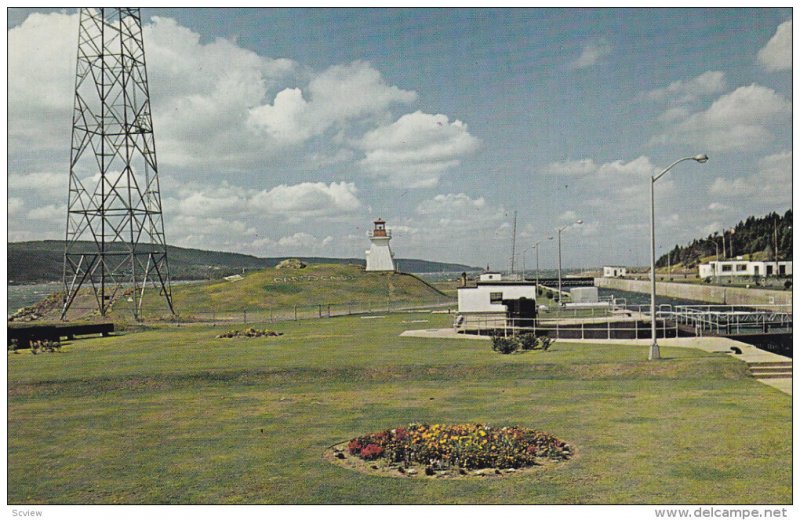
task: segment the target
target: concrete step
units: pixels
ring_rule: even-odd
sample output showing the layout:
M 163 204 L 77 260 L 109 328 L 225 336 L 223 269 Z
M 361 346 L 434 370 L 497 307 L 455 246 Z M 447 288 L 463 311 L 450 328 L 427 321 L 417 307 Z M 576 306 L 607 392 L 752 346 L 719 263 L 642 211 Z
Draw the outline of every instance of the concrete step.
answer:
M 764 378 L 787 377 L 791 378 L 793 374 L 791 363 L 786 364 L 774 363 L 765 363 L 759 364 L 749 363 L 749 369 L 752 376 L 756 378 Z
M 767 374 L 753 374 L 753 377 L 757 379 L 777 379 L 779 378 L 792 379 L 792 373 L 769 373 Z
M 794 364 L 790 361 L 779 361 L 775 362 L 748 362 L 748 366 L 752 368 L 756 368 L 779 367 L 786 367 L 791 368 Z
M 773 374 L 787 374 L 791 376 L 793 371 L 779 368 L 769 368 L 767 369 L 750 369 L 752 375 L 755 376 Z

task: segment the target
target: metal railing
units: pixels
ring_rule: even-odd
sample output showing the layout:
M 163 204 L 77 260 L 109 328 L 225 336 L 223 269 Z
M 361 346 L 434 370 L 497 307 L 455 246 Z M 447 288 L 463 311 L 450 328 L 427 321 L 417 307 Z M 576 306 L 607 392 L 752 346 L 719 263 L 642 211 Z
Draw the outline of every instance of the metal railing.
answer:
M 284 321 L 294 321 L 314 319 L 324 319 L 341 316 L 356 315 L 367 315 L 420 310 L 453 310 L 456 304 L 443 298 L 440 302 L 408 301 L 362 302 L 332 303 L 325 303 L 301 305 L 267 307 L 258 309 L 249 308 L 235 309 L 212 309 L 205 311 L 194 311 L 183 313 L 179 312 L 173 321 L 186 322 L 232 323 L 274 323 Z
M 724 334 L 736 334 L 758 332 L 767 332 L 771 329 L 789 330 L 793 327 L 791 305 L 773 305 L 750 305 L 746 306 L 728 305 L 680 305 L 675 307 L 672 318 L 677 324 L 695 328 L 697 336 L 705 333 Z
M 564 313 L 540 313 L 538 319 L 522 318 L 511 318 L 499 313 L 493 315 L 459 314 L 454 321 L 454 330 L 470 334 L 507 336 L 528 333 L 568 339 L 651 339 L 651 318 L 649 305 L 626 305 L 618 300 L 610 306 L 607 314 L 569 316 Z M 774 305 L 752 306 L 716 305 L 682 305 L 660 304 L 656 312 L 657 337 L 664 338 L 684 336 L 727 335 L 774 331 L 789 332 L 792 328 L 791 306 L 784 312 L 774 310 Z
M 454 331 L 485 336 L 501 335 L 505 337 L 522 334 L 546 335 L 551 337 L 563 339 L 649 339 L 651 335 L 649 320 L 635 319 L 606 319 L 591 321 L 585 319 L 573 320 L 560 319 L 550 320 L 513 319 L 500 316 L 472 316 L 458 315 L 454 324 Z M 657 337 L 677 337 L 681 331 L 667 320 L 658 319 Z

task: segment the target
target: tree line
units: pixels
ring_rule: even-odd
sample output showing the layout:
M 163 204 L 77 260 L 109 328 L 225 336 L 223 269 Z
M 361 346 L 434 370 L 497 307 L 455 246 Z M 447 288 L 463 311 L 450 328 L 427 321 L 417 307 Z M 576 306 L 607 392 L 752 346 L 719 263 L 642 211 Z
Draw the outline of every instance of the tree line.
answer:
M 782 260 L 792 260 L 792 210 L 788 209 L 782 216 L 775 212 L 762 217 L 751 216 L 734 226 L 709 235 L 705 238 L 696 239 L 685 246 L 676 245 L 670 252 L 661 256 L 656 263 L 657 267 L 666 267 L 670 262 L 672 265 L 681 264 L 688 268 L 694 267 L 711 257 L 721 260 L 735 258 L 740 255 L 746 259 L 771 261 Z

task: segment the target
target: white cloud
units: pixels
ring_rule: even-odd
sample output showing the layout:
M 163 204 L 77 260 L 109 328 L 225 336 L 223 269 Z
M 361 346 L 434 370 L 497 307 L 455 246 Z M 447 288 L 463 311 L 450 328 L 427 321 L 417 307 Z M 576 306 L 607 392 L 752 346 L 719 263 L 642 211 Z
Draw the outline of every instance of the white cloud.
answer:
M 484 198 L 480 197 L 473 199 L 464 193 L 457 194 L 443 194 L 437 195 L 432 199 L 426 200 L 419 204 L 416 210 L 418 214 L 429 215 L 450 215 L 454 214 L 465 215 L 476 214 L 486 207 L 486 202 Z
M 559 215 L 559 220 L 564 221 L 570 221 L 575 222 L 578 218 L 578 217 L 577 213 L 573 210 L 568 210 Z
M 8 111 L 9 151 L 52 147 L 69 148 L 69 136 L 64 134 L 64 126 L 68 128 L 71 120 L 72 96 L 74 89 L 75 59 L 75 47 L 64 42 L 77 42 L 78 16 L 57 13 L 44 14 L 33 13 L 20 25 L 8 30 Z
M 248 123 L 251 127 L 262 130 L 282 144 L 299 144 L 314 136 L 319 135 L 334 125 L 341 125 L 355 119 L 383 114 L 391 106 L 398 103 L 408 104 L 416 101 L 417 95 L 412 91 L 405 91 L 387 84 L 379 72 L 363 61 L 356 61 L 348 65 L 333 66 L 312 79 L 308 86 L 308 101 L 304 97 L 302 90 L 298 88 L 287 88 L 277 94 L 273 103 L 255 107 L 249 110 Z
M 580 181 L 570 183 L 570 190 L 574 189 L 573 197 L 565 209 L 559 215 L 558 219 L 562 224 L 579 219 L 585 220 L 580 232 L 583 236 L 595 235 L 601 228 L 605 234 L 633 230 L 628 226 L 646 216 L 649 206 L 649 180 L 658 170 L 645 155 L 629 161 L 617 160 L 598 164 L 591 159 L 557 162 L 546 165 L 543 169 L 546 175 L 566 175 L 577 177 Z M 674 193 L 675 187 L 674 182 L 668 178 L 662 178 L 658 183 L 657 190 L 659 198 L 668 198 Z
M 253 196 L 249 203 L 253 209 L 276 215 L 281 215 L 293 221 L 303 220 L 308 218 L 325 216 L 329 218 L 349 213 L 358 209 L 362 206 L 357 196 L 356 184 L 344 182 L 326 184 L 321 182 L 306 182 L 294 185 L 280 185 L 268 191 L 263 191 Z
M 372 176 L 384 179 L 388 185 L 410 188 L 436 187 L 441 176 L 447 171 L 458 166 L 463 157 L 477 150 L 481 142 L 469 133 L 466 124 L 458 120 L 450 122 L 447 116 L 441 114 L 433 115 L 418 111 L 403 116 L 390 125 L 378 128 L 365 134 L 357 145 L 365 152 L 365 158 L 360 161 L 361 168 Z
M 213 193 L 195 192 L 179 201 L 177 207 L 179 213 L 183 215 L 199 217 L 208 216 L 222 216 L 234 214 L 239 214 L 245 200 L 239 193 Z
M 10 218 L 17 215 L 21 213 L 24 207 L 24 202 L 22 199 L 15 197 L 9 197 L 7 200 L 7 216 Z
M 484 197 L 472 197 L 465 193 L 449 193 L 436 195 L 417 204 L 414 213 L 398 219 L 391 219 L 388 225 L 392 230 L 398 240 L 396 251 L 408 250 L 425 251 L 425 257 L 432 258 L 450 259 L 454 261 L 464 261 L 466 255 L 475 257 L 476 239 L 484 250 L 477 256 L 485 258 L 498 246 L 484 242 L 488 239 L 493 241 L 504 240 L 497 231 L 504 223 L 509 226 L 509 213 L 501 206 L 494 206 Z M 506 243 L 501 243 L 500 247 L 505 247 Z
M 707 209 L 710 211 L 717 212 L 725 211 L 729 209 L 731 209 L 727 205 L 717 202 L 713 202 L 708 205 Z
M 683 106 L 679 106 L 677 107 L 673 107 L 668 109 L 660 115 L 658 119 L 663 123 L 671 123 L 680 121 L 686 119 L 691 113 L 687 107 Z
M 653 143 L 672 142 L 691 144 L 699 149 L 714 151 L 722 151 L 735 149 L 744 150 L 756 149 L 770 143 L 774 137 L 771 128 L 777 124 L 788 122 L 791 116 L 791 102 L 773 90 L 753 83 L 720 97 L 706 110 L 694 113 L 672 125 L 663 133 L 653 139 Z
M 577 69 L 590 67 L 599 62 L 602 58 L 611 54 L 612 48 L 611 44 L 606 38 L 598 38 L 598 39 L 590 41 L 585 44 L 579 57 L 572 62 L 572 67 Z
M 33 191 L 42 195 L 49 196 L 61 196 L 65 194 L 68 188 L 69 177 L 69 173 L 36 172 L 24 174 L 14 173 L 9 173 L 7 178 L 9 191 Z
M 583 159 L 579 160 L 569 160 L 547 164 L 543 169 L 541 173 L 552 175 L 560 175 L 581 177 L 596 171 L 597 167 L 592 159 Z
M 325 156 L 336 161 L 352 160 L 352 151 L 346 149 L 347 139 L 358 139 L 364 132 L 391 118 L 391 109 L 397 105 L 415 103 L 417 93 L 388 84 L 379 71 L 363 61 L 331 66 L 319 73 L 304 69 L 291 60 L 265 57 L 221 37 L 204 43 L 199 34 L 168 18 L 154 17 L 143 26 L 153 118 L 160 164 L 180 168 L 238 169 L 251 167 L 267 158 L 276 158 L 289 145 L 299 145 L 330 130 L 338 133 L 329 139 L 334 148 Z M 69 146 L 69 136 L 63 132 L 71 120 L 74 93 L 75 45 L 78 29 L 78 15 L 54 14 L 32 14 L 20 25 L 9 30 L 9 150 L 22 153 L 37 150 L 60 152 Z M 299 149 L 294 154 L 300 155 L 307 150 Z
M 66 206 L 58 206 L 50 204 L 52 205 L 41 206 L 30 210 L 26 215 L 28 219 L 62 223 L 65 219 L 67 214 Z
M 701 97 L 717 94 L 722 92 L 727 88 L 725 76 L 724 72 L 718 71 L 707 71 L 696 77 L 688 80 L 679 80 L 672 83 L 664 88 L 653 90 L 647 93 L 648 98 L 654 100 L 668 100 L 678 103 L 684 103 L 689 102 Z
M 766 45 L 758 53 L 758 60 L 763 67 L 768 71 L 772 72 L 786 70 L 791 70 L 792 66 L 792 19 L 779 25 L 775 33 Z
M 721 177 L 717 177 L 709 188 L 709 193 L 715 196 L 750 200 L 755 199 L 765 203 L 774 208 L 792 204 L 792 198 L 792 154 L 789 150 L 762 158 L 758 164 L 758 171 L 748 176 L 737 177 L 732 179 Z

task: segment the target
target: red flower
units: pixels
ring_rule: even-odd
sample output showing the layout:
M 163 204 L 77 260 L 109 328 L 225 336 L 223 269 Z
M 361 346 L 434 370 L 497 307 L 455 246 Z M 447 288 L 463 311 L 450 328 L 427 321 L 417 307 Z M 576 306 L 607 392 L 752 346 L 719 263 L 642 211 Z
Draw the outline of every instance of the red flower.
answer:
M 359 454 L 361 451 L 363 447 L 359 440 L 360 439 L 354 439 L 349 442 L 348 447 L 350 454 L 355 455 Z
M 373 460 L 378 458 L 384 453 L 384 448 L 376 444 L 368 444 L 367 446 L 362 448 L 360 454 L 361 458 L 368 460 Z

